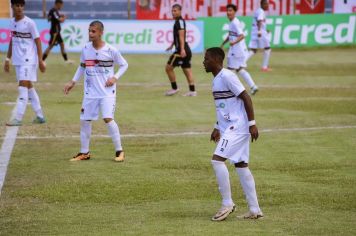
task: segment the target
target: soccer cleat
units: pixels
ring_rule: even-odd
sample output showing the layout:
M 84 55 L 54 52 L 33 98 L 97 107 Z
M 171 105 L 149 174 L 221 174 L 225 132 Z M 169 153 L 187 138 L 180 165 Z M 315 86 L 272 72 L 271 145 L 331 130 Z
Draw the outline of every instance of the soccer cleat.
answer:
M 180 89 L 173 89 L 169 90 L 165 92 L 165 96 L 172 96 L 180 91 L 178 90 Z
M 22 126 L 22 121 L 16 119 L 12 119 L 12 120 L 6 123 L 6 126 Z
M 125 159 L 125 155 L 123 151 L 116 151 L 116 155 L 115 156 L 114 161 L 119 162 L 123 162 Z
M 76 62 L 72 60 L 70 60 L 69 59 L 64 62 L 67 64 L 74 64 Z
M 268 67 L 265 67 L 261 68 L 261 71 L 264 72 L 271 72 L 272 70 L 272 69 Z
M 259 90 L 257 86 L 256 85 L 252 87 L 251 86 L 250 93 L 251 95 L 255 95 L 258 91 Z
M 91 157 L 89 152 L 87 153 L 79 153 L 71 159 L 69 160 L 72 161 L 76 161 L 89 160 L 90 158 Z
M 34 124 L 42 124 L 46 123 L 46 120 L 43 116 L 42 118 L 37 116 L 32 122 Z
M 182 95 L 188 97 L 193 97 L 197 96 L 197 92 L 195 91 L 190 91 Z
M 235 211 L 235 205 L 231 205 L 233 206 L 222 206 L 218 211 L 212 218 L 211 220 L 214 221 L 222 221 L 226 219 L 231 213 Z
M 243 215 L 240 215 L 236 217 L 239 219 L 259 219 L 264 217 L 263 213 L 261 211 L 257 213 L 253 213 L 249 211 L 250 212 L 248 212 Z

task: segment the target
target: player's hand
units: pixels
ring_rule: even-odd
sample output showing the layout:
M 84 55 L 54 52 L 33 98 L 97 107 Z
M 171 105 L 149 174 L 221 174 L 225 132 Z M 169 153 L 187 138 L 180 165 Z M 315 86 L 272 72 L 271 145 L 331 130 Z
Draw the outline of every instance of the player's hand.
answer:
M 211 134 L 210 141 L 214 141 L 215 143 L 219 142 L 220 138 L 220 132 L 219 130 L 215 128 Z
M 249 127 L 249 131 L 251 135 L 251 140 L 252 142 L 257 140 L 259 135 L 258 130 L 256 125 L 251 126 Z
M 75 86 L 75 82 L 73 81 L 69 81 L 71 82 L 68 82 L 65 86 L 63 90 L 64 94 L 66 94 L 67 95 L 71 89 Z
M 9 61 L 5 61 L 4 66 L 4 70 L 5 72 L 9 72 L 10 70 L 10 62 Z
M 173 45 L 171 45 L 165 50 L 167 51 L 171 51 L 173 47 Z
M 180 53 L 180 55 L 183 59 L 184 58 L 186 57 L 186 53 L 184 49 L 182 49 Z
M 260 32 L 258 32 L 257 36 L 260 37 L 262 36 L 262 33 Z
M 112 77 L 108 79 L 105 84 L 105 87 L 110 87 L 114 85 L 117 81 L 118 80 L 114 77 Z
M 231 46 L 235 45 L 235 42 L 230 42 L 229 45 Z
M 43 60 L 40 60 L 39 63 L 39 68 L 42 73 L 44 73 L 46 69 L 46 66 Z

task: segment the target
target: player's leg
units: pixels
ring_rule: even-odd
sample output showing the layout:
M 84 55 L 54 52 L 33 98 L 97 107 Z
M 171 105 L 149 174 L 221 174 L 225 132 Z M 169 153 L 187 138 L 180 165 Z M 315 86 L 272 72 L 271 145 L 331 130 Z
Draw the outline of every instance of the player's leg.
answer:
M 69 64 L 73 64 L 74 62 L 73 60 L 69 60 L 67 54 L 65 50 L 65 46 L 63 40 L 61 36 L 61 34 L 59 34 L 57 38 L 57 42 L 59 43 L 62 56 L 65 62 L 65 63 Z
M 191 65 L 191 61 L 192 55 L 191 51 L 189 47 L 186 47 L 186 57 L 181 59 L 182 62 L 181 67 L 184 73 L 188 83 L 189 88 L 189 92 L 186 93 L 182 96 L 197 96 L 197 93 L 195 89 L 195 84 L 192 73 Z
M 171 90 L 166 91 L 165 95 L 167 96 L 171 96 L 175 94 L 179 91 L 176 81 L 176 77 L 174 71 L 174 69 L 177 65 L 178 67 L 179 54 L 175 53 L 171 55 L 166 65 L 165 70 L 171 84 Z
M 241 76 L 248 85 L 250 89 L 250 94 L 253 95 L 258 91 L 258 87 L 253 80 L 249 72 L 245 69 L 247 67 L 240 67 L 240 68 L 236 70 L 239 76 Z
M 246 58 L 246 62 L 254 55 L 257 53 L 258 43 L 257 39 L 251 39 L 250 43 L 249 44 L 249 51 L 247 53 Z
M 106 124 L 108 131 L 109 136 L 112 138 L 112 141 L 115 147 L 115 154 L 114 161 L 121 162 L 123 162 L 125 158 L 124 152 L 122 147 L 120 131 L 118 126 L 115 120 L 114 121 L 114 116 L 116 105 L 116 98 L 114 97 L 112 98 L 105 98 L 101 99 L 100 105 L 103 118 L 103 119 Z
M 42 59 L 44 61 L 45 61 L 53 47 L 54 47 L 55 44 L 57 39 L 56 40 L 57 36 L 57 33 L 53 33 L 53 35 L 51 32 L 50 37 L 50 39 L 48 47 L 46 49 L 43 54 Z
M 261 43 L 262 48 L 264 48 L 263 57 L 262 67 L 262 71 L 267 72 L 271 70 L 269 67 L 269 62 L 271 51 L 270 42 L 267 34 L 266 36 L 262 36 Z

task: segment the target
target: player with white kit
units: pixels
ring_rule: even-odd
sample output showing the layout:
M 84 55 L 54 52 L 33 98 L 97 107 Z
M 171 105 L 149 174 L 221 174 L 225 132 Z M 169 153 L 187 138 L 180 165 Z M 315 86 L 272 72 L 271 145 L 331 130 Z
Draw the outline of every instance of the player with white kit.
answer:
M 30 101 L 33 109 L 37 117 L 33 121 L 33 123 L 41 124 L 46 122 L 43 113 L 40 103 L 39 97 L 33 85 L 33 83 L 37 81 L 37 69 L 39 65 L 41 73 L 45 71 L 45 65 L 41 58 L 42 54 L 40 36 L 36 26 L 33 20 L 24 15 L 25 0 L 11 0 L 11 6 L 13 11 L 14 19 L 11 20 L 11 39 L 4 67 L 5 72 L 9 72 L 10 68 L 10 61 L 12 56 L 12 63 L 15 67 L 17 80 L 19 84 L 18 89 L 18 96 L 16 108 L 17 108 L 15 117 L 6 124 L 9 126 L 21 126 L 23 117 L 25 113 L 28 101 Z
M 64 92 L 66 95 L 71 90 L 84 74 L 84 96 L 80 115 L 81 125 L 80 135 L 81 143 L 81 149 L 79 153 L 70 160 L 77 161 L 90 159 L 89 145 L 90 141 L 92 127 L 91 120 L 97 120 L 99 115 L 99 110 L 101 111 L 102 117 L 107 126 L 109 135 L 111 136 L 116 151 L 114 160 L 120 162 L 124 161 L 125 156 L 122 148 L 119 128 L 114 118 L 116 103 L 116 83 L 120 77 L 124 74 L 128 67 L 128 64 L 117 49 L 102 40 L 104 25 L 99 21 L 92 21 L 89 27 L 89 38 L 90 42 L 86 44 L 81 53 L 81 63 L 76 72 L 72 80 L 65 85 Z M 114 66 L 119 64 L 119 70 L 114 74 Z
M 236 70 L 237 73 L 243 78 L 250 88 L 250 93 L 253 95 L 259 90 L 248 71 L 245 69 L 247 66 L 246 61 L 248 52 L 247 47 L 245 41 L 245 36 L 242 30 L 240 21 L 236 18 L 236 14 L 237 8 L 234 4 L 229 4 L 226 6 L 227 12 L 227 16 L 230 21 L 229 28 L 229 33 L 227 37 L 221 45 L 221 49 L 228 41 L 230 46 L 228 54 L 228 69 L 232 70 Z
M 220 193 L 222 197 L 222 206 L 212 218 L 213 221 L 222 221 L 235 210 L 235 205 L 231 196 L 231 189 L 228 169 L 225 163 L 227 159 L 234 164 L 237 173 L 249 207 L 249 212 L 237 218 L 244 219 L 257 219 L 263 217 L 257 198 L 254 179 L 248 167 L 249 159 L 249 155 L 250 137 L 252 141 L 257 140 L 258 136 L 258 131 L 254 117 L 254 112 L 252 102 L 250 97 L 236 75 L 232 71 L 223 68 L 223 62 L 225 55 L 224 51 L 218 47 L 207 49 L 203 62 L 206 72 L 211 72 L 214 76 L 212 84 L 212 90 L 215 102 L 217 122 L 211 136 L 211 140 L 218 144 L 217 145 L 211 161 L 218 183 Z
M 251 38 L 249 46 L 250 50 L 248 54 L 247 60 L 255 54 L 256 54 L 258 48 L 264 49 L 262 68 L 262 71 L 267 72 L 271 70 L 269 67 L 269 60 L 271 52 L 270 41 L 270 40 L 266 26 L 266 18 L 265 11 L 267 11 L 269 6 L 268 0 L 261 0 L 260 5 L 261 3 L 261 7 L 255 11 L 253 19 L 252 29 L 251 34 Z

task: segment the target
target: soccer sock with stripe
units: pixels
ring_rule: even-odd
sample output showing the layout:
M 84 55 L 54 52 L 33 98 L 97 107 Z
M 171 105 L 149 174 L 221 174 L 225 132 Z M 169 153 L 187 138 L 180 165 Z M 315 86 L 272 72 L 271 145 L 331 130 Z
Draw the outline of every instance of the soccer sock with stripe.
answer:
M 28 90 L 28 94 L 29 100 L 31 103 L 33 109 L 37 117 L 44 118 L 42 110 L 40 103 L 39 97 L 35 89 L 36 88 L 31 88 Z
M 196 91 L 195 90 L 195 85 L 189 85 L 189 90 L 192 92 Z
M 229 173 L 225 163 L 221 161 L 211 160 L 212 165 L 216 176 L 219 188 L 219 191 L 222 197 L 222 205 L 225 206 L 231 206 L 234 204 L 231 197 L 231 189 L 230 184 Z
M 244 80 L 248 85 L 251 88 L 255 86 L 256 86 L 248 71 L 244 70 L 246 69 L 241 69 L 238 73 Z
M 271 49 L 265 49 L 263 55 L 263 61 L 262 68 L 268 68 L 270 55 L 271 53 Z
M 15 118 L 16 119 L 20 121 L 21 121 L 25 113 L 27 105 L 28 99 L 28 88 L 21 86 L 19 86 L 18 89 L 19 95 L 17 101 L 17 110 Z
M 81 126 L 80 135 L 81 144 L 81 148 L 80 153 L 88 153 L 89 151 L 90 138 L 91 136 L 92 126 L 91 121 L 81 120 L 80 122 Z
M 111 137 L 115 147 L 116 152 L 117 151 L 122 151 L 121 137 L 120 134 L 119 128 L 117 124 L 114 120 L 109 121 L 111 122 L 106 123 L 108 130 L 108 132 Z
M 171 82 L 171 85 L 172 89 L 177 90 L 178 86 L 177 88 L 177 83 L 175 82 Z
M 240 182 L 244 192 L 250 211 L 251 212 L 255 214 L 260 212 L 255 186 L 255 182 L 251 172 L 248 167 L 244 168 L 236 168 L 237 173 L 240 179 Z
M 69 60 L 68 59 L 67 54 L 66 53 L 62 53 L 62 55 L 65 61 Z
M 246 61 L 247 61 L 256 53 L 254 51 L 250 50 L 249 50 L 247 54 Z

